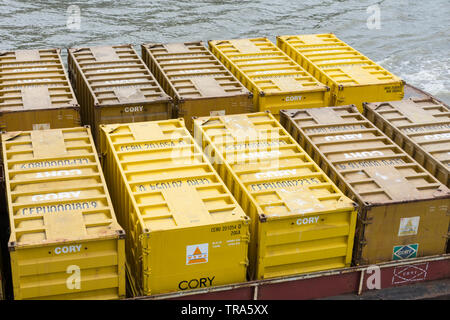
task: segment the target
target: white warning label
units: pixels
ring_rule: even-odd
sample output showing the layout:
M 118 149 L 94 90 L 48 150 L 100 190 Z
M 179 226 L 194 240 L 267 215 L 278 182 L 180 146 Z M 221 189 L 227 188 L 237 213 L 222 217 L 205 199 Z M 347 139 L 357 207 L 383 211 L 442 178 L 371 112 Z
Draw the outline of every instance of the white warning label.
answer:
M 398 236 L 401 236 L 416 235 L 418 231 L 419 222 L 420 220 L 420 215 L 415 217 L 401 218 L 400 221 Z
M 203 263 L 207 263 L 208 261 L 208 243 L 203 243 L 205 244 L 190 245 L 186 246 L 186 265 L 198 264 Z
M 33 131 L 34 130 L 46 130 L 50 129 L 50 123 L 39 123 L 37 124 L 32 124 Z
M 226 114 L 225 111 L 226 110 L 216 110 L 214 111 L 210 111 L 210 116 L 224 116 Z

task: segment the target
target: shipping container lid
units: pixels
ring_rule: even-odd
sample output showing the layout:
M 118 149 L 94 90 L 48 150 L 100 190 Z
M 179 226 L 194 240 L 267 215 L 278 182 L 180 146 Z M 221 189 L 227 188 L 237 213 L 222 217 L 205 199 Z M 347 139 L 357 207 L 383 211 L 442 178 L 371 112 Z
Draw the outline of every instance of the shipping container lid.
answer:
M 354 210 L 354 204 L 349 198 L 345 197 L 324 173 L 285 131 L 271 114 L 262 112 L 253 114 L 234 115 L 215 117 L 202 117 L 195 120 L 195 124 L 212 144 L 215 149 L 223 157 L 215 161 L 225 161 L 234 175 L 238 178 L 242 188 L 250 194 L 258 208 L 261 219 L 278 219 L 313 214 L 324 214 L 334 211 Z
M 43 50 L 20 50 L 8 52 L 3 52 L 0 56 L 0 112 L 10 112 L 23 111 L 35 109 L 51 109 L 73 107 L 78 107 L 77 101 L 74 95 L 63 66 L 58 49 L 47 49 Z
M 298 35 L 280 36 L 277 38 L 291 46 L 312 63 L 333 82 L 345 86 L 382 84 L 386 83 L 399 82 L 402 80 L 386 70 L 336 37 L 334 34 L 311 34 L 307 35 Z
M 438 101 L 432 98 L 412 98 L 407 100 L 386 102 L 370 103 L 364 104 L 364 108 L 369 111 L 373 112 L 384 121 L 388 123 L 401 135 L 408 137 L 420 149 L 434 159 L 444 165 L 445 170 L 449 170 L 450 160 L 450 114 L 449 109 Z
M 266 38 L 254 38 L 251 39 L 215 40 L 209 42 L 210 46 L 221 52 L 231 63 L 234 67 L 238 69 L 261 91 L 267 94 L 283 93 L 283 94 L 307 91 L 309 92 L 318 91 L 326 91 L 328 88 L 317 80 L 309 73 L 271 42 Z
M 292 109 L 282 111 L 282 116 L 288 118 L 296 127 L 306 139 L 306 144 L 311 145 L 330 166 L 334 168 L 345 182 L 363 202 L 374 205 L 392 202 L 410 201 L 435 198 L 439 197 L 446 198 L 450 197 L 450 190 L 440 183 L 414 160 L 396 145 L 367 119 L 359 113 L 355 106 L 349 106 L 306 109 Z
M 397 120 L 405 120 L 412 124 L 443 122 L 448 122 L 450 119 L 450 113 L 448 109 L 437 101 L 431 98 L 413 98 L 406 100 L 371 103 L 366 103 L 365 106 L 382 115 L 386 115 L 388 119 L 391 118 L 395 121 Z M 399 119 L 403 116 L 404 119 Z
M 162 89 L 152 74 L 131 45 L 119 45 L 117 46 L 100 46 L 84 48 L 74 48 L 68 49 L 69 54 L 76 62 L 87 82 L 86 83 L 94 97 L 96 105 L 104 107 L 127 104 L 148 103 L 168 103 L 171 99 Z
M 124 233 L 117 222 L 98 161 L 89 128 L 79 128 L 13 132 L 1 134 L 9 214 L 11 227 L 10 250 L 23 246 L 37 246 L 62 242 L 122 237 Z
M 164 43 L 157 44 L 155 43 L 143 45 L 143 49 L 150 58 L 155 62 L 176 95 L 172 97 L 182 100 L 217 97 L 224 97 L 240 95 L 248 95 L 249 91 L 233 76 L 211 52 L 204 46 L 203 42 L 188 42 L 184 43 Z
M 138 218 L 145 232 L 180 228 L 244 220 L 245 215 L 190 135 L 185 127 L 182 119 L 109 125 L 102 125 L 102 138 L 107 144 L 106 156 L 114 154 L 133 204 Z

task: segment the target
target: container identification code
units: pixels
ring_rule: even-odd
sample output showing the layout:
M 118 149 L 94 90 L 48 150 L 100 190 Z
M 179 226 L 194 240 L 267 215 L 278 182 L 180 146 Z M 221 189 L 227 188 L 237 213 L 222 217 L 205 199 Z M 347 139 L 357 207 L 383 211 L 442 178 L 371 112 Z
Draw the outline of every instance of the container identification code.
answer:
M 281 140 L 278 140 L 274 141 L 264 141 L 260 142 L 246 143 L 230 144 L 226 145 L 225 150 L 237 150 L 254 149 L 262 147 L 269 147 L 276 146 L 285 145 L 288 143 L 285 141 Z
M 21 213 L 24 215 L 42 214 L 51 213 L 79 210 L 86 210 L 90 209 L 97 208 L 99 202 L 95 201 L 85 201 L 81 202 L 67 203 L 59 204 L 39 206 L 27 207 L 21 209 Z
M 234 225 L 228 225 L 215 227 L 211 228 L 211 232 L 224 232 L 229 231 L 231 236 L 238 235 L 242 234 L 241 233 L 241 224 L 238 224 Z M 216 248 L 217 247 L 220 247 L 220 243 L 215 243 Z M 229 246 L 231 242 L 227 241 L 227 243 Z M 235 242 L 237 241 L 233 241 L 233 243 Z M 241 240 L 237 239 L 239 240 L 238 242 Z
M 21 169 L 45 168 L 63 166 L 81 165 L 85 164 L 89 164 L 89 159 L 87 158 L 77 158 L 75 159 L 54 160 L 50 160 L 35 162 L 31 162 L 25 163 L 21 165 Z
M 351 130 L 366 129 L 366 127 L 362 125 L 344 125 L 342 126 L 335 126 L 321 127 L 311 128 L 305 129 L 305 133 L 309 134 L 312 133 L 324 133 L 329 132 L 344 131 Z
M 450 128 L 450 124 L 437 124 L 433 125 L 429 125 L 416 127 L 411 127 L 403 128 L 402 131 L 408 133 L 424 132 L 429 131 L 440 130 L 444 129 L 448 129 Z
M 176 188 L 180 188 L 184 186 L 193 186 L 206 185 L 211 183 L 212 182 L 208 179 L 204 178 L 197 178 L 193 179 L 189 179 L 184 181 L 182 180 L 174 181 L 160 182 L 152 184 L 149 184 L 145 186 L 143 185 L 139 185 L 138 188 L 139 191 L 156 190 L 164 190 Z
M 251 184 L 250 187 L 253 191 L 257 191 L 268 190 L 285 188 L 301 186 L 307 185 L 318 184 L 320 183 L 320 180 L 316 178 L 306 178 L 302 179 L 297 179 L 283 180 L 274 182 L 270 182 L 260 183 Z
M 387 93 L 391 93 L 402 92 L 403 90 L 403 86 L 386 86 L 388 87 L 384 87 L 385 92 Z
M 153 149 L 170 147 L 174 147 L 182 145 L 186 145 L 185 141 L 181 140 L 176 142 L 171 141 L 163 142 L 156 142 L 140 144 L 127 145 L 123 145 L 120 147 L 120 151 L 129 151 L 146 150 Z
M 336 164 L 336 167 L 341 170 L 351 169 L 355 169 L 371 167 L 386 166 L 393 166 L 403 164 L 405 163 L 403 159 L 396 158 L 398 159 L 394 159 L 372 160 L 363 160 L 351 162 Z

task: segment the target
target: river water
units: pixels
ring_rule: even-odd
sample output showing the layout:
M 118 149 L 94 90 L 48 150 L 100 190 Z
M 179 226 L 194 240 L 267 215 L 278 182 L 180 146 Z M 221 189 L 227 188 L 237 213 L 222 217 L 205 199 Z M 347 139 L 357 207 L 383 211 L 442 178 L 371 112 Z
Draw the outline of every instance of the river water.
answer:
M 283 1 L 279 0 L 229 1 L 167 1 L 162 0 L 148 1 L 125 0 L 115 1 L 98 0 L 76 1 L 0 0 L 0 50 L 58 47 L 60 48 L 129 43 L 136 45 L 146 42 L 165 42 L 241 38 L 267 36 L 274 42 L 276 35 L 308 33 L 333 33 L 395 74 L 450 104 L 450 0 L 368 0 L 335 0 Z

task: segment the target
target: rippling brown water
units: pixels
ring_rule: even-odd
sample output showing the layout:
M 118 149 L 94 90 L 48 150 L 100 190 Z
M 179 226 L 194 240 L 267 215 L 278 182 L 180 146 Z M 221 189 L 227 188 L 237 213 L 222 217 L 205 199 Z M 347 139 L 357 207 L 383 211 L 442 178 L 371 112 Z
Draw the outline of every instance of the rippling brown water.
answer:
M 333 32 L 354 47 L 407 81 L 450 103 L 450 35 L 450 2 L 446 0 L 419 1 L 415 0 L 379 0 L 367 1 L 349 0 L 329 1 L 325 0 L 295 1 L 268 0 L 240 1 L 134 1 L 130 0 L 112 1 L 99 0 L 83 1 L 70 1 L 0 0 L 0 50 L 52 47 L 63 47 L 131 43 L 138 45 L 144 42 L 163 42 L 218 39 L 265 36 L 275 40 L 275 36 L 285 34 Z M 80 10 L 80 29 L 68 29 L 67 25 L 69 4 L 78 6 Z M 368 28 L 367 21 L 374 11 L 367 12 L 367 7 L 377 5 L 380 10 L 380 29 Z

